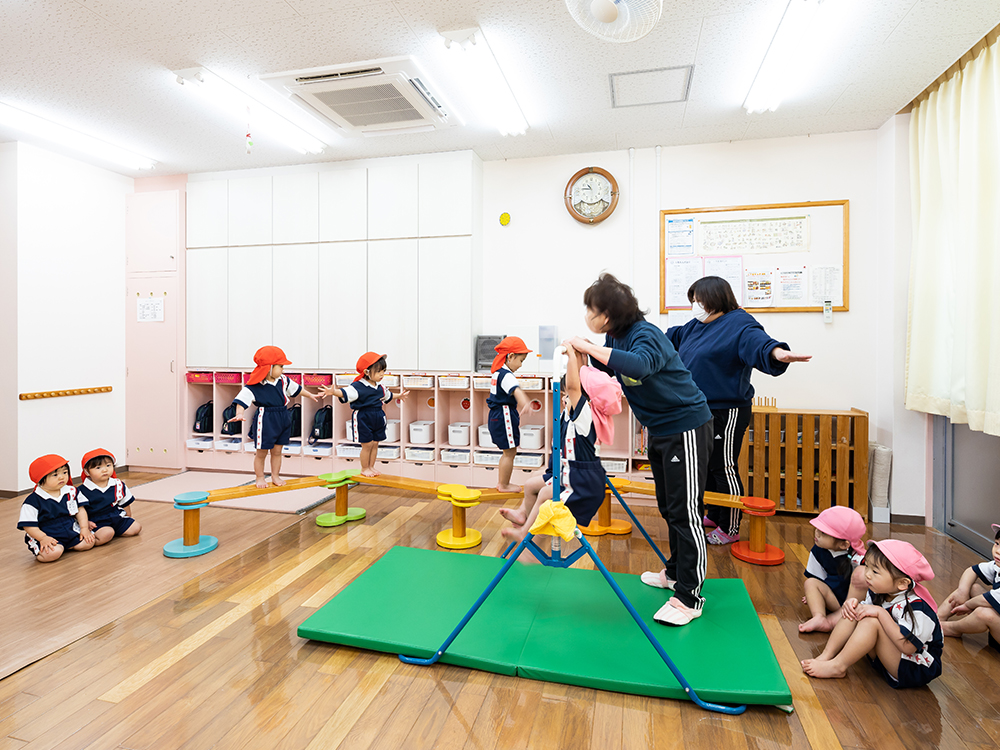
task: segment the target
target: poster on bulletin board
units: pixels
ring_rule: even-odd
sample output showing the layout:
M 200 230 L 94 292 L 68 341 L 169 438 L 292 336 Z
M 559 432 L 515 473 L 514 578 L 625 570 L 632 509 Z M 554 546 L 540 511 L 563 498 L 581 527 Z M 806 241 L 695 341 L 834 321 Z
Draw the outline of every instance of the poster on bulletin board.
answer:
M 728 281 L 739 304 L 749 312 L 822 312 L 825 301 L 830 300 L 835 311 L 847 311 L 849 307 L 849 200 L 665 210 L 660 212 L 660 313 L 691 308 L 686 292 L 693 282 L 705 276 L 718 276 Z

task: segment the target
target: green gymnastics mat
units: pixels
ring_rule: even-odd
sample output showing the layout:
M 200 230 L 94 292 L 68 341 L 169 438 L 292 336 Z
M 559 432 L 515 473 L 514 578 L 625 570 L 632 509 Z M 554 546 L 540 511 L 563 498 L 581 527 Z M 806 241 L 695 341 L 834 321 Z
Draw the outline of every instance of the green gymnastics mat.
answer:
M 655 697 L 686 698 L 686 694 L 599 571 L 515 564 L 444 654 L 440 662 L 526 678 Z M 501 558 L 417 549 L 396 546 L 298 627 L 299 637 L 420 658 L 432 656 L 504 565 Z M 652 615 L 671 594 L 642 584 L 638 575 L 611 574 L 702 700 L 734 704 L 789 705 L 792 696 L 742 581 L 738 579 L 707 579 L 703 592 L 709 602 L 702 616 L 686 627 L 674 628 L 653 622 Z M 723 666 L 716 654 L 720 648 L 739 657 Z

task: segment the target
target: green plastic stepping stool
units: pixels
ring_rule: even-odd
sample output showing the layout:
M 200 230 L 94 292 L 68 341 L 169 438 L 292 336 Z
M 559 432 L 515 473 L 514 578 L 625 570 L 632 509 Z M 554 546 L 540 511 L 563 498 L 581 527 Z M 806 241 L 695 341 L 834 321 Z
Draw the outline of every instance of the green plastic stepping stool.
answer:
M 338 526 L 349 521 L 362 520 L 366 515 L 366 511 L 361 508 L 354 508 L 348 507 L 348 490 L 351 483 L 351 478 L 357 474 L 359 470 L 344 470 L 339 472 L 319 475 L 319 478 L 326 482 L 326 488 L 336 488 L 335 512 L 321 514 L 316 517 L 316 524 L 323 527 L 331 527 Z

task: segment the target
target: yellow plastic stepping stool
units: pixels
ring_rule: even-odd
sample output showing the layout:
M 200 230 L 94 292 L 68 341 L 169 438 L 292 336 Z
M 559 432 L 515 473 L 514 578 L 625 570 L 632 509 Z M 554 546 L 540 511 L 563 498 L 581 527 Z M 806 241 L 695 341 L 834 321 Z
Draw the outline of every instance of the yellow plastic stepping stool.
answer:
M 441 531 L 436 538 L 438 545 L 448 549 L 467 549 L 480 545 L 483 537 L 478 530 L 466 528 L 466 510 L 479 504 L 481 492 L 459 484 L 444 484 L 437 487 L 438 499 L 447 501 L 452 504 L 452 528 Z

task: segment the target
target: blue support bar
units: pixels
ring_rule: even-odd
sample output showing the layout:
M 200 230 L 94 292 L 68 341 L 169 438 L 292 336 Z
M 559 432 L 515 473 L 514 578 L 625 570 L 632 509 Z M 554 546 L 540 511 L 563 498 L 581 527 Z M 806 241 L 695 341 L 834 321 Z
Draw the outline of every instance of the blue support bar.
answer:
M 607 476 L 606 482 L 622 506 L 627 512 L 634 523 L 636 524 L 651 547 L 656 553 L 663 563 L 665 568 L 667 565 L 667 561 L 661 551 L 648 534 L 642 525 L 618 492 Z

